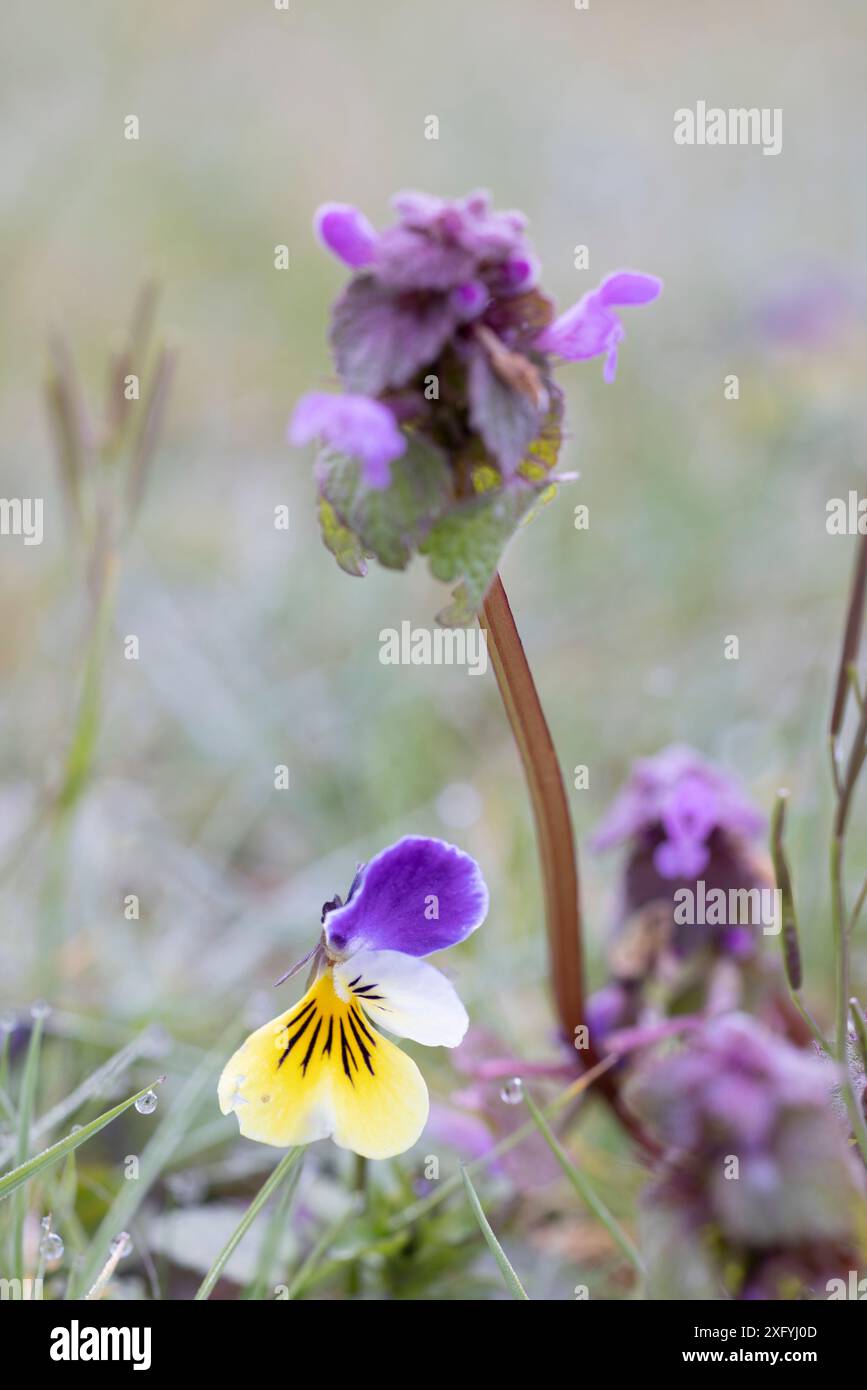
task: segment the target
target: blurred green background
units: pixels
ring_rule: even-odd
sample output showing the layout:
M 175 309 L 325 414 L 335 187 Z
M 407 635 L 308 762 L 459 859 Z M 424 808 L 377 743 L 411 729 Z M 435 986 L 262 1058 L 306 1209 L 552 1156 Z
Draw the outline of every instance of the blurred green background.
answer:
M 284 13 L 267 0 L 151 0 L 148 6 L 6 2 L 0 91 L 4 293 L 0 337 L 0 454 L 4 495 L 45 497 L 44 545 L 0 539 L 0 851 L 0 999 L 26 1005 L 42 980 L 35 924 L 45 871 L 44 841 L 21 833 L 67 751 L 88 618 L 82 568 L 62 507 L 42 397 L 49 334 L 59 328 L 70 338 L 91 400 L 103 396 L 107 359 L 145 278 L 161 282 L 160 326 L 180 359 L 173 398 L 140 526 L 125 553 L 95 778 L 75 823 L 71 879 L 60 916 L 55 1029 L 99 1051 L 155 1020 L 188 1045 L 209 1047 L 245 1000 L 253 1023 L 277 1011 L 269 982 L 314 941 L 322 901 L 347 888 L 356 862 L 408 831 L 450 837 L 478 857 L 493 894 L 487 926 L 447 963 L 473 1015 L 518 1051 L 540 1055 L 551 1048 L 540 890 L 527 797 L 494 682 L 447 668 L 383 667 L 378 659 L 381 628 L 430 624 L 444 597 L 420 562 L 406 575 L 344 576 L 318 541 L 309 455 L 285 444 L 287 416 L 300 393 L 330 382 L 326 315 L 346 273 L 314 243 L 310 217 L 322 200 L 357 203 L 381 225 L 391 192 L 411 186 L 447 195 L 488 186 L 498 206 L 523 208 L 544 266 L 544 286 L 563 307 L 622 265 L 662 275 L 667 289 L 657 305 L 627 315 L 618 381 L 605 387 L 599 361 L 564 368 L 569 436 L 560 462 L 581 474 L 511 545 L 502 571 L 565 770 L 588 764 L 590 790 L 570 792 L 582 841 L 635 758 L 682 738 L 738 773 L 766 810 L 779 784 L 792 788 L 791 846 L 812 998 L 821 1013 L 828 999 L 826 715 L 854 542 L 825 533 L 825 502 L 863 483 L 865 428 L 867 186 L 857 173 L 862 163 L 867 17 L 857 0 L 660 4 L 514 0 L 291 3 Z M 783 108 L 783 149 L 676 147 L 672 112 L 702 99 L 710 105 Z M 582 857 L 583 894 L 594 981 L 616 896 L 616 863 Z M 140 661 L 123 660 L 123 636 L 139 636 Z M 140 895 L 140 921 L 124 920 L 123 898 Z M 864 942 L 854 950 L 855 983 L 867 978 Z M 290 790 L 274 790 L 274 766 L 289 765 Z M 576 504 L 590 506 L 590 531 L 574 529 Z M 291 507 L 288 534 L 272 525 L 278 504 Z M 589 246 L 590 271 L 573 268 L 575 245 Z M 740 376 L 740 400 L 723 399 L 727 374 Z M 139 116 L 140 140 L 123 139 L 126 115 Z M 291 268 L 274 269 L 274 246 L 286 243 Z M 722 656 L 728 634 L 740 638 L 739 661 Z M 440 118 L 439 140 L 423 136 L 429 114 Z

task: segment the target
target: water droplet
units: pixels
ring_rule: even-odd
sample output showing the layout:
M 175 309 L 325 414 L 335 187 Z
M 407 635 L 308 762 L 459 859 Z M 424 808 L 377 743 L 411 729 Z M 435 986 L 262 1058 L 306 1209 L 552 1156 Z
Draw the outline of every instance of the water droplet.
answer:
M 150 1090 L 138 1099 L 135 1103 L 135 1108 L 138 1113 L 146 1115 L 152 1114 L 157 1107 L 158 1101 L 158 1097 L 154 1091 Z
M 520 1077 L 511 1077 L 503 1085 L 500 1092 L 500 1098 L 505 1104 L 514 1105 L 520 1104 L 523 1100 L 524 1096 L 524 1090 L 523 1083 Z
M 39 1248 L 40 1254 L 44 1257 L 46 1261 L 55 1261 L 60 1259 L 64 1253 L 64 1243 L 61 1237 L 55 1233 L 46 1233 L 41 1239 Z
M 44 1020 L 51 1014 L 51 1005 L 43 999 L 38 999 L 32 1004 L 30 1009 L 31 1017 L 35 1020 Z
M 118 1255 L 119 1258 L 125 1258 L 132 1252 L 133 1244 L 130 1236 L 128 1232 L 122 1232 L 111 1241 L 110 1251 L 112 1255 Z
M 15 1014 L 10 1011 L 4 1011 L 0 1016 L 0 1034 L 11 1034 L 14 1030 L 17 1024 L 17 1019 Z

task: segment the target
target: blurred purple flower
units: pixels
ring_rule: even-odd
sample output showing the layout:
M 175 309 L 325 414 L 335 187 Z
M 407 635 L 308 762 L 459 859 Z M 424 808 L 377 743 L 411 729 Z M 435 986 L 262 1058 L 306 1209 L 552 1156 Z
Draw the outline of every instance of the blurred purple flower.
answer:
M 646 832 L 660 832 L 653 853 L 653 864 L 663 879 L 697 878 L 710 862 L 709 838 L 715 829 L 749 838 L 762 834 L 766 821 L 741 792 L 733 780 L 686 745 L 671 745 L 655 757 L 638 761 L 624 789 L 620 792 L 590 841 L 595 850 L 603 850 L 634 839 Z
M 757 310 L 758 325 L 763 335 L 774 343 L 786 347 L 818 352 L 827 349 L 844 333 L 863 319 L 863 293 L 852 277 L 844 277 L 824 266 L 805 267 L 777 281 L 760 299 Z
M 761 1273 L 764 1263 L 793 1277 L 813 1278 L 816 1267 L 827 1268 L 828 1251 L 844 1262 L 858 1208 L 864 1215 L 865 1174 L 848 1150 L 847 1135 L 832 1112 L 831 1097 L 836 1075 L 833 1065 L 791 1045 L 745 1014 L 728 1014 L 692 1027 L 681 1045 L 651 1053 L 640 1062 L 626 1088 L 625 1099 L 665 1146 L 665 1157 L 642 1202 L 664 1246 L 664 1226 L 698 1249 L 715 1251 L 719 1279 L 735 1280 L 734 1296 L 753 1297 L 768 1286 Z
M 397 424 L 393 413 L 387 406 L 367 396 L 347 394 L 336 396 L 314 391 L 299 399 L 289 426 L 289 440 L 297 446 L 319 437 L 332 447 L 361 462 L 365 483 L 375 489 L 387 488 L 390 481 L 390 463 L 406 449 L 406 441 Z

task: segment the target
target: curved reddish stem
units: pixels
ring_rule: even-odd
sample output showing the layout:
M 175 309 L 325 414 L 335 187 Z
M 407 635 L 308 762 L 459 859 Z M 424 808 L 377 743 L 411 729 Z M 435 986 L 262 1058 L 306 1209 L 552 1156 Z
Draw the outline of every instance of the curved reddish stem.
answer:
M 531 797 L 542 873 L 551 968 L 551 984 L 561 1028 L 568 1042 L 574 1042 L 576 1027 L 584 1024 L 584 981 L 578 872 L 570 810 L 553 742 L 502 581 L 497 574 L 484 601 L 479 621 L 488 634 L 488 647 L 502 700 L 521 758 Z
M 552 988 L 559 1024 L 566 1040 L 573 1043 L 576 1028 L 585 1024 L 583 955 L 578 866 L 571 816 L 560 767 L 539 697 L 502 581 L 497 573 L 484 601 L 478 620 L 487 634 L 488 647 L 501 696 L 522 762 L 531 798 L 542 872 Z M 623 1104 L 613 1075 L 608 1071 L 599 1079 L 599 1088 L 629 1134 L 650 1153 L 658 1153 L 658 1147 Z M 592 1045 L 577 1053 L 586 1069 L 595 1066 L 600 1059 Z

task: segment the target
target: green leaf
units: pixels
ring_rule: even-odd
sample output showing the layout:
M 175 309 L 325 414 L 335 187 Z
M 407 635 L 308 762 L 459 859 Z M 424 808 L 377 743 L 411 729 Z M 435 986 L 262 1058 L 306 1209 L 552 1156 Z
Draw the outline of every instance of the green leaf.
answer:
M 30 1145 L 30 1133 L 38 1080 L 42 1037 L 44 1026 L 44 1015 L 35 1016 L 31 1030 L 18 1104 L 18 1130 L 16 1152 L 18 1171 L 25 1165 Z M 13 1222 L 13 1251 L 15 1271 L 21 1277 L 24 1273 L 24 1229 L 26 1214 L 25 1196 L 22 1191 L 15 1199 Z M 0 1182 L 0 1198 L 6 1195 Z
M 535 492 L 530 485 L 514 484 L 511 488 L 483 494 L 446 515 L 435 525 L 419 549 L 428 556 L 431 573 L 438 579 L 448 583 L 459 582 L 453 594 L 453 602 L 436 617 L 445 626 L 462 626 L 471 623 L 496 572 L 504 548 L 523 516 L 535 502 Z
M 529 1301 L 529 1298 L 488 1221 L 474 1187 L 466 1169 L 462 1167 L 461 1172 L 466 1192 L 472 1209 L 485 1240 L 499 1268 L 506 1287 L 514 1299 Z
M 351 552 L 349 538 L 341 533 L 338 541 L 344 557 L 357 566 L 359 553 L 373 555 L 386 569 L 405 569 L 413 553 L 452 500 L 453 488 L 451 471 L 444 454 L 415 437 L 409 441 L 406 453 L 391 463 L 391 485 L 382 491 L 364 486 L 360 463 L 338 455 L 324 455 L 318 462 L 320 493 L 333 513 L 328 515 L 331 535 L 340 527 L 354 539 L 357 549 Z M 337 556 L 344 568 L 349 567 Z M 349 571 L 359 573 L 358 567 Z
M 367 570 L 363 550 L 355 534 L 341 522 L 334 508 L 325 496 L 319 496 L 318 511 L 322 538 L 324 543 L 334 556 L 339 566 L 347 573 L 356 577 L 365 577 Z

